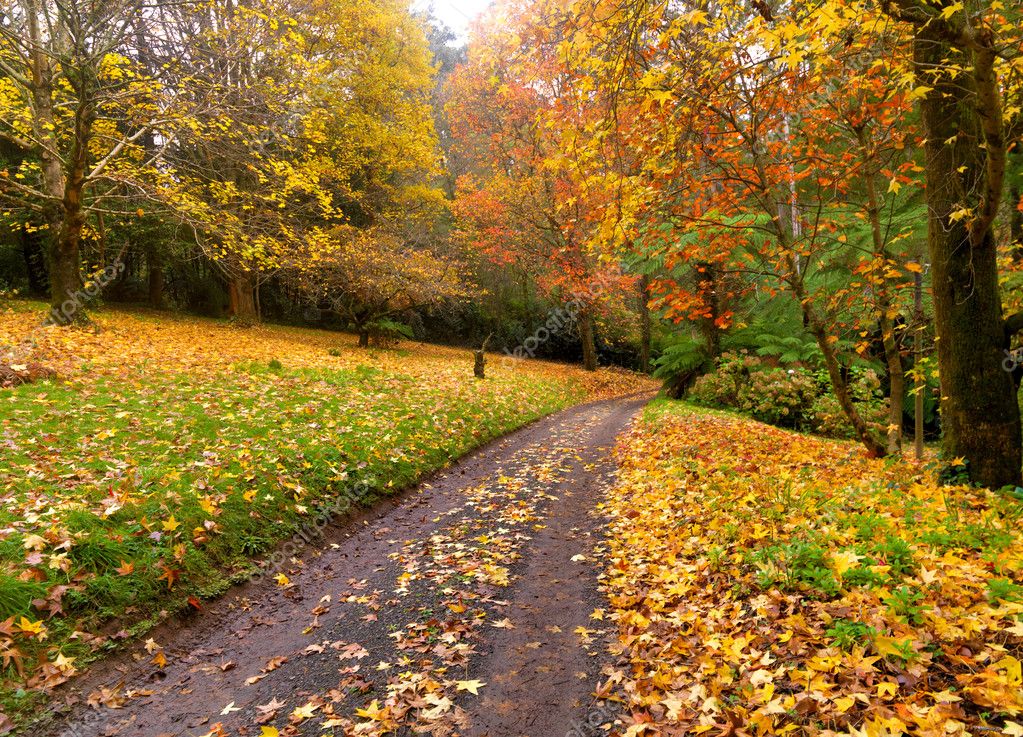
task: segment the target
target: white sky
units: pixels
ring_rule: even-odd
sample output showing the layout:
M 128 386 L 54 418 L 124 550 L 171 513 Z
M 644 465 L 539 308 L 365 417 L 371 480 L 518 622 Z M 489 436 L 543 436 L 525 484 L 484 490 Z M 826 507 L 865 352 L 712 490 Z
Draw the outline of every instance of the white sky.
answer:
M 433 6 L 435 15 L 453 30 L 460 39 L 465 39 L 470 21 L 477 16 L 490 4 L 490 0 L 414 0 L 412 7 L 416 9 L 424 9 Z

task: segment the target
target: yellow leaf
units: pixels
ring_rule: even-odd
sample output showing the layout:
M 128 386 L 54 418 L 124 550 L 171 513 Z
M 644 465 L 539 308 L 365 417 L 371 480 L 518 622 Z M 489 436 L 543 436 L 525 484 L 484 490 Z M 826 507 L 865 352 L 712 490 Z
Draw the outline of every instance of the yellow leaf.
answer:
M 474 695 L 478 695 L 478 689 L 486 684 L 484 682 L 477 680 L 470 680 L 466 681 L 460 681 L 456 682 L 456 687 L 458 691 L 467 691 Z
M 181 524 L 176 520 L 174 515 L 171 515 L 167 520 L 163 521 L 162 526 L 164 530 L 168 532 L 172 532 L 177 529 Z
M 299 720 L 304 720 L 313 717 L 315 712 L 319 707 L 310 703 L 304 705 L 293 710 L 292 715 L 291 713 L 292 718 Z
M 386 708 L 381 709 L 378 700 L 374 699 L 366 708 L 355 709 L 355 714 L 360 717 L 376 721 L 382 720 L 388 714 L 388 709 Z
M 833 703 L 840 713 L 844 713 L 850 709 L 855 703 L 855 699 L 848 697 L 841 697 L 835 699 Z
M 835 552 L 831 554 L 831 560 L 832 566 L 836 574 L 841 578 L 847 571 L 856 566 L 863 557 L 851 550 Z
M 886 657 L 891 656 L 904 657 L 907 651 L 911 647 L 912 637 L 907 637 L 898 639 L 881 635 L 874 637 L 874 645 L 879 654 Z
M 22 616 L 16 627 L 23 633 L 31 636 L 35 635 L 39 635 L 41 640 L 45 637 L 46 631 L 43 621 L 32 621 L 23 616 Z
M 941 14 L 942 19 L 948 20 L 957 13 L 962 10 L 964 6 L 962 2 L 957 2 L 942 9 Z
M 1013 721 L 1006 721 L 1002 729 L 1003 734 L 1009 735 L 1011 737 L 1023 737 L 1023 726 Z
M 898 684 L 893 682 L 883 682 L 877 684 L 877 693 L 879 697 L 884 695 L 893 696 L 898 692 Z

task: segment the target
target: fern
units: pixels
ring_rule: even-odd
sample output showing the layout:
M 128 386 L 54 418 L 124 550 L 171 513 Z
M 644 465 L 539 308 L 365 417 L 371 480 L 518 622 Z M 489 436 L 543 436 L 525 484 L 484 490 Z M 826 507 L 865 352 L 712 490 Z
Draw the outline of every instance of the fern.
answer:
M 689 336 L 677 336 L 675 341 L 664 348 L 660 356 L 655 359 L 653 363 L 655 370 L 653 375 L 657 378 L 669 381 L 681 378 L 698 370 L 709 358 L 707 351 L 701 342 Z
M 806 339 L 799 336 L 779 336 L 767 333 L 757 336 L 759 346 L 756 351 L 759 356 L 775 356 L 782 364 L 807 363 L 819 363 L 822 358 L 820 350 L 815 341 Z

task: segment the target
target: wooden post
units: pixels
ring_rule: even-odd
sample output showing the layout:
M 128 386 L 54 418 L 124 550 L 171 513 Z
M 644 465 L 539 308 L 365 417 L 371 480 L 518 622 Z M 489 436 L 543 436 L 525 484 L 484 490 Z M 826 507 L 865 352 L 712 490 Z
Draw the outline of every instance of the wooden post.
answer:
M 478 379 L 485 379 L 485 373 L 486 359 L 485 354 L 488 343 L 492 336 L 491 333 L 485 340 L 481 348 L 473 351 L 474 357 L 474 376 Z

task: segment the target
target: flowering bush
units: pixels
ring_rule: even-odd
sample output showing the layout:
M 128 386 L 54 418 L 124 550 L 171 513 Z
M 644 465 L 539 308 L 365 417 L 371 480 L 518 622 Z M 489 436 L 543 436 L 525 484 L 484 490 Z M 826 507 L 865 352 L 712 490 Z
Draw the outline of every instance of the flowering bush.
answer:
M 698 379 L 688 395 L 692 402 L 705 406 L 734 409 L 748 414 L 761 421 L 779 426 L 810 430 L 829 437 L 850 438 L 854 436 L 853 430 L 830 387 L 827 375 L 824 371 L 811 373 L 802 368 L 773 368 L 759 358 L 741 352 L 723 354 L 717 361 L 717 370 Z M 863 419 L 879 434 L 883 435 L 888 421 L 888 402 L 881 390 L 881 380 L 873 369 L 856 367 L 851 370 L 850 393 Z
M 819 392 L 815 380 L 804 371 L 796 369 L 783 370 L 779 368 L 755 371 L 751 373 L 747 382 L 739 387 L 736 397 L 737 408 L 764 422 L 776 425 L 798 428 L 809 427 L 810 409 Z
M 716 360 L 717 370 L 700 377 L 692 387 L 689 396 L 692 401 L 707 406 L 737 408 L 736 400 L 740 387 L 748 382 L 751 372 L 761 369 L 762 362 L 743 351 L 738 353 L 726 352 Z
M 866 423 L 879 435 L 884 435 L 887 427 L 889 402 L 882 393 L 880 379 L 874 369 L 853 369 L 853 376 L 850 385 L 850 391 L 858 411 Z M 814 432 L 828 437 L 841 438 L 853 438 L 855 434 L 836 397 L 831 392 L 823 392 L 815 399 L 810 410 L 811 424 Z

